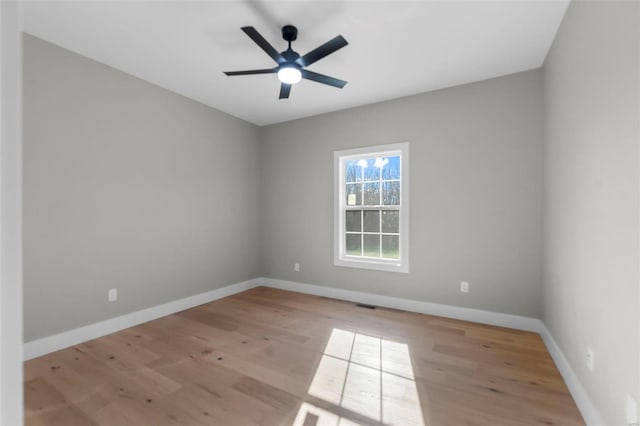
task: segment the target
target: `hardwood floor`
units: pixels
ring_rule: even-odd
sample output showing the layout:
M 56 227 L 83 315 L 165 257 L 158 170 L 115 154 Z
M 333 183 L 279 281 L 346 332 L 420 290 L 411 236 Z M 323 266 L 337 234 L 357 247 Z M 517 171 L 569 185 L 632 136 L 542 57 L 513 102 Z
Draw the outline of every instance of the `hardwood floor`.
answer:
M 382 308 L 368 309 L 346 302 L 261 287 L 25 362 L 25 412 L 27 425 L 284 425 L 288 426 L 421 425 L 581 425 L 585 424 L 538 334 Z

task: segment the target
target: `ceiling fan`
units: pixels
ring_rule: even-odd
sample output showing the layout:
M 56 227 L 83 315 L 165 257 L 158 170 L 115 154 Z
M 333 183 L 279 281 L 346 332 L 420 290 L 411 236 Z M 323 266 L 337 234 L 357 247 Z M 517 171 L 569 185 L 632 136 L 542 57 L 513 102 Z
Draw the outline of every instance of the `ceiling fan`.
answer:
M 224 72 L 229 76 L 277 73 L 281 86 L 279 99 L 289 98 L 292 85 L 297 83 L 303 78 L 342 89 L 347 83 L 346 81 L 310 71 L 305 68 L 348 44 L 343 37 L 339 35 L 306 54 L 301 56 L 291 48 L 291 42 L 296 40 L 298 31 L 294 25 L 285 25 L 282 29 L 282 36 L 288 43 L 288 49 L 280 53 L 268 42 L 260 34 L 254 27 L 249 26 L 240 28 L 279 65 L 273 68 L 253 70 Z

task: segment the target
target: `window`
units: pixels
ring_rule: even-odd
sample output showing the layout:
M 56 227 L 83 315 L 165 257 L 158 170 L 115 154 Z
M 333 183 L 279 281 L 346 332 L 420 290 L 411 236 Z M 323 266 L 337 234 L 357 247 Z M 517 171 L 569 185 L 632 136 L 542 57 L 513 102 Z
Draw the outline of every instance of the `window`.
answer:
M 338 151 L 334 153 L 335 180 L 334 257 L 334 265 L 390 271 L 409 272 L 408 236 L 408 189 L 409 147 L 407 142 L 397 144 Z

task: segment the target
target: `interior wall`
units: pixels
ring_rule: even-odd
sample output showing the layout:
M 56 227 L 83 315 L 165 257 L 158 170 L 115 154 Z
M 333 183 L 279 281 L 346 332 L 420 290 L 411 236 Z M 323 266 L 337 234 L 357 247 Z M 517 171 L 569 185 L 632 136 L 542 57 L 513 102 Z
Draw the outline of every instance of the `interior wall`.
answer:
M 0 1 L 0 206 L 1 210 L 0 215 L 0 425 L 22 425 L 24 420 L 23 411 L 22 334 L 22 227 L 21 200 L 22 192 L 21 151 L 21 35 L 20 28 L 21 10 L 20 3 L 16 1 Z
M 640 138 L 640 43 L 640 11 L 638 2 L 574 2 L 569 7 L 544 67 L 545 155 L 545 250 L 544 321 L 603 417 L 606 425 L 627 425 L 625 401 L 627 392 L 640 402 L 640 357 L 638 341 L 640 322 L 639 266 L 640 204 L 639 144 Z M 586 366 L 586 347 L 592 348 L 595 354 L 595 370 L 591 373 Z
M 24 40 L 24 339 L 28 341 L 253 278 L 261 275 L 259 195 L 259 132 L 255 126 L 26 34 Z M 118 288 L 118 302 L 107 303 L 107 291 Z
M 542 75 L 539 69 L 471 84 L 265 127 L 261 129 L 262 189 L 263 241 L 264 276 L 268 277 L 365 292 L 534 317 L 541 314 L 542 199 Z M 335 150 L 393 143 L 407 140 L 410 145 L 410 270 L 408 274 L 338 267 L 333 264 L 333 154 Z M 458 291 L 462 279 L 471 283 L 468 295 Z M 301 272 L 293 272 L 295 262 L 301 263 Z

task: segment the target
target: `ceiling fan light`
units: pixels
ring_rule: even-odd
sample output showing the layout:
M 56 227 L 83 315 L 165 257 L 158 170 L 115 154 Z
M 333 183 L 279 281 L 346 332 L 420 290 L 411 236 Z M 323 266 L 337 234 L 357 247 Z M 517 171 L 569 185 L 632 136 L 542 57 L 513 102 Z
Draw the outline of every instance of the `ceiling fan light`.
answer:
M 300 81 L 302 76 L 301 72 L 298 68 L 289 66 L 290 67 L 283 67 L 279 69 L 277 74 L 279 79 L 282 83 L 289 84 L 295 84 Z

